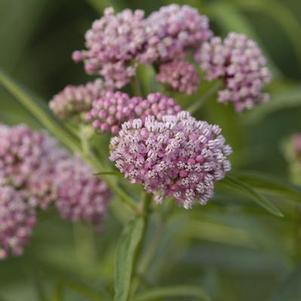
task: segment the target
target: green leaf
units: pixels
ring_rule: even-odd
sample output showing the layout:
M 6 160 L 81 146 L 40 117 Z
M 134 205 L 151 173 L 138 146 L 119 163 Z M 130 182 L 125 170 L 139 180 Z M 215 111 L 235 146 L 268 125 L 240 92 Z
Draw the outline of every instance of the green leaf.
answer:
M 264 175 L 254 172 L 244 172 L 236 174 L 237 178 L 238 178 L 245 183 L 247 183 L 258 190 L 268 193 L 276 195 L 285 197 L 289 199 L 297 202 L 301 202 L 301 190 L 299 187 L 287 182 L 282 179 L 280 180 L 272 178 L 274 177 Z
M 279 290 L 275 295 L 275 297 L 271 300 L 276 301 L 294 301 L 301 300 L 301 284 L 300 286 L 301 280 L 301 265 L 299 265 L 287 278 L 285 282 Z
M 118 243 L 117 250 L 116 258 L 115 275 L 115 288 L 114 301 L 127 301 L 129 296 L 130 290 L 131 281 L 134 268 L 136 254 L 140 244 L 142 237 L 144 226 L 144 221 L 142 216 L 131 221 L 124 230 L 122 234 Z
M 194 297 L 198 299 L 199 300 L 210 300 L 210 298 L 201 288 L 194 286 L 186 286 L 181 285 L 177 286 L 173 286 L 157 288 L 149 290 L 139 295 L 135 300 L 136 301 L 151 301 L 164 298 L 179 297 Z
M 253 187 L 242 181 L 238 179 L 233 177 L 228 176 L 224 179 L 224 183 L 230 187 L 236 188 L 247 194 L 251 196 L 254 201 L 269 212 L 279 217 L 283 217 L 283 213 L 270 201 L 261 194 L 256 191 Z

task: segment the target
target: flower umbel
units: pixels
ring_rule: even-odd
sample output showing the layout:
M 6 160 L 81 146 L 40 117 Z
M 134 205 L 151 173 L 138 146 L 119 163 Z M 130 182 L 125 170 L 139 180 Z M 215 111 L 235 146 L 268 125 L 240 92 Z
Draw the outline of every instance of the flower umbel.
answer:
M 50 108 L 55 114 L 61 118 L 66 118 L 74 116 L 87 111 L 91 109 L 92 102 L 100 97 L 108 91 L 109 89 L 108 85 L 104 83 L 101 79 L 98 79 L 93 82 L 88 82 L 87 84 L 78 86 L 70 85 L 66 86 L 63 90 L 53 97 L 49 104 Z
M 180 92 L 190 95 L 197 90 L 200 82 L 198 74 L 194 66 L 191 64 L 181 60 L 179 61 L 174 61 L 170 62 L 160 65 L 158 74 L 156 78 L 160 82 L 169 86 L 174 90 Z
M 142 63 L 164 62 L 172 60 L 179 56 L 183 56 L 186 50 L 193 49 L 199 46 L 203 42 L 207 40 L 211 37 L 212 33 L 209 27 L 208 17 L 199 14 L 197 10 L 187 5 L 181 6 L 175 4 L 161 7 L 159 11 L 153 13 L 145 20 L 146 28 L 146 44 L 145 51 L 141 58 Z
M 86 72 L 90 74 L 97 74 L 103 76 L 106 81 L 113 86 L 120 88 L 129 82 L 130 78 L 135 74 L 135 67 L 133 62 L 144 46 L 145 40 L 144 12 L 140 10 L 132 11 L 128 9 L 116 14 L 112 8 L 107 8 L 104 12 L 104 16 L 94 22 L 91 29 L 87 31 L 85 38 L 87 50 L 73 52 L 73 59 L 77 62 L 84 61 Z
M 258 104 L 266 101 L 269 99 L 268 95 L 262 92 L 263 87 L 271 81 L 271 75 L 266 65 L 266 60 L 262 54 L 260 49 L 256 43 L 242 34 L 234 33 L 230 33 L 223 42 L 220 37 L 215 37 L 202 45 L 196 57 L 205 73 L 208 80 L 219 79 L 224 79 L 225 89 L 219 92 L 219 101 L 223 103 L 231 102 L 234 106 L 235 110 L 239 112 L 253 107 Z
M 143 120 L 146 116 L 153 115 L 160 119 L 165 115 L 176 115 L 181 109 L 172 98 L 170 98 L 159 93 L 152 93 L 148 95 L 146 99 L 139 97 L 129 97 L 128 94 L 121 92 L 109 92 L 93 103 L 92 110 L 87 114 L 87 118 L 92 124 L 94 128 L 101 132 L 110 132 L 113 134 L 117 134 L 123 122 L 137 118 L 142 118 Z
M 19 192 L 13 188 L 8 186 L 0 186 L 0 259 L 3 259 L 11 255 L 17 256 L 22 254 L 23 250 L 29 239 L 32 233 L 32 230 L 36 220 L 34 209 L 26 202 L 23 195 Z
M 204 204 L 213 196 L 214 184 L 217 180 L 221 180 L 230 168 L 230 163 L 227 158 L 232 152 L 231 147 L 225 144 L 225 138 L 220 134 L 221 130 L 217 125 L 211 125 L 203 121 L 197 121 L 186 112 L 182 112 L 174 116 L 164 116 L 160 122 L 153 116 L 148 116 L 145 120 L 137 119 L 124 123 L 117 137 L 111 139 L 111 154 L 110 159 L 115 162 L 116 167 L 133 183 L 143 184 L 145 190 L 155 194 L 157 202 L 161 202 L 164 197 L 173 197 L 181 205 L 186 208 L 191 208 L 195 201 Z
M 59 162 L 56 169 L 56 176 L 54 180 L 54 185 L 57 192 L 57 198 L 56 205 L 62 217 L 75 222 L 80 221 L 84 221 L 90 223 L 99 228 L 106 211 L 108 203 L 111 197 L 111 192 L 103 181 L 99 177 L 95 176 L 90 168 L 82 161 L 78 158 L 74 157 L 64 161 Z
M 52 183 L 55 173 L 55 167 L 58 161 L 65 160 L 69 155 L 64 149 L 60 147 L 56 141 L 45 133 L 32 130 L 26 126 L 22 125 L 11 127 L 0 125 L 0 170 L 2 181 L 20 190 L 22 190 L 32 204 L 44 209 L 48 206 L 49 203 L 55 199 L 55 193 L 53 189 Z

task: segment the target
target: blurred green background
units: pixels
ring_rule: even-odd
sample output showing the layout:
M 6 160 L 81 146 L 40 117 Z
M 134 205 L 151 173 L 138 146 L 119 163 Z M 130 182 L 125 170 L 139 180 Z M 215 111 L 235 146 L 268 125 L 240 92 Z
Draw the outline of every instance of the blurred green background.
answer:
M 289 177 L 288 170 L 281 148 L 283 142 L 293 133 L 301 131 L 301 2 L 297 0 L 185 0 L 181 1 L 153 0 L 0 0 L 0 67 L 46 101 L 66 85 L 82 83 L 90 79 L 83 71 L 82 66 L 74 64 L 71 59 L 72 50 L 83 48 L 85 32 L 106 6 L 113 6 L 118 10 L 125 8 L 142 8 L 148 13 L 170 3 L 188 4 L 208 15 L 215 33 L 224 36 L 230 31 L 243 32 L 256 39 L 263 49 L 273 71 L 274 81 L 268 88 L 271 95 L 271 102 L 237 117 L 230 108 L 217 105 L 214 101 L 207 103 L 198 115 L 223 126 L 226 137 L 236 152 L 233 158 L 235 168 L 260 171 L 285 179 Z M 301 300 L 301 268 L 297 268 L 301 257 L 301 237 L 298 226 L 301 216 L 287 208 L 288 216 L 282 219 L 267 215 L 261 208 L 254 207 L 242 198 L 217 193 L 215 202 L 204 208 L 199 208 L 188 214 L 177 212 L 165 228 L 164 237 L 160 242 L 155 262 L 148 273 L 150 286 L 178 283 L 199 285 L 211 294 L 214 301 L 229 301 L 280 300 L 296 301 Z M 54 301 L 58 301 L 62 287 L 67 287 L 64 300 L 100 300 L 88 295 L 91 288 L 99 290 L 99 296 L 109 294 L 112 288 L 111 272 L 113 267 L 114 243 L 122 225 L 113 214 L 107 217 L 104 233 L 96 234 L 85 226 L 73 226 L 59 219 L 56 214 L 48 212 L 42 214 L 31 244 L 23 257 L 0 262 L 0 300 L 22 301 L 43 300 L 44 291 L 51 294 Z M 12 124 L 23 122 L 38 127 L 38 123 L 0 86 L 0 122 Z M 155 229 L 157 222 L 155 216 L 153 223 Z M 174 298 L 165 300 L 191 300 Z

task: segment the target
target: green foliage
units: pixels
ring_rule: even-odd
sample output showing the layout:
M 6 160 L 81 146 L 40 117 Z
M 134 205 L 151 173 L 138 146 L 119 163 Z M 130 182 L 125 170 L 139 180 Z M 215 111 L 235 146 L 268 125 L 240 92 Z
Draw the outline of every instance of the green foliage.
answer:
M 120 238 L 117 248 L 116 260 L 115 275 L 115 288 L 114 301 L 127 301 L 129 297 L 130 291 L 130 286 L 136 259 L 136 255 L 138 250 L 139 244 L 142 240 L 143 228 L 145 227 L 144 220 L 140 217 L 130 222 L 124 230 Z

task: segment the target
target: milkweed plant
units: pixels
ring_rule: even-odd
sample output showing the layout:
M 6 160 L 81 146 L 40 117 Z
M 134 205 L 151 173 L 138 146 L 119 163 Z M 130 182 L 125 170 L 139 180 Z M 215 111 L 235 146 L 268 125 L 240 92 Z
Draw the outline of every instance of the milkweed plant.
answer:
M 264 209 L 280 218 L 284 215 L 276 204 L 266 197 L 260 190 L 261 184 L 269 183 L 268 187 L 273 193 L 289 191 L 293 194 L 299 194 L 291 186 L 276 182 L 268 177 L 259 177 L 231 167 L 231 154 L 240 151 L 231 145 L 218 122 L 214 124 L 206 120 L 206 113 L 200 121 L 194 113 L 201 112 L 205 102 L 216 102 L 220 106 L 228 106 L 230 110 L 242 116 L 246 112 L 269 101 L 269 95 L 265 89 L 272 79 L 272 73 L 266 58 L 256 41 L 242 33 L 230 32 L 223 38 L 213 34 L 208 17 L 192 7 L 172 4 L 146 15 L 143 11 L 126 9 L 118 13 L 112 8 L 106 8 L 102 17 L 94 21 L 84 36 L 84 45 L 72 53 L 73 61 L 83 67 L 83 71 L 91 77 L 91 81 L 77 85 L 68 85 L 49 101 L 49 112 L 1 73 L 2 82 L 7 89 L 16 93 L 22 103 L 46 129 L 37 130 L 23 124 L 12 126 L 0 124 L 0 260 L 6 260 L 13 256 L 22 256 L 35 233 L 35 229 L 40 213 L 54 207 L 60 217 L 73 223 L 85 223 L 91 225 L 97 235 L 106 236 L 108 212 L 117 207 L 122 208 L 124 217 L 119 239 L 115 247 L 114 290 L 108 300 L 122 301 L 131 300 L 158 300 L 140 297 L 144 292 L 148 269 L 152 264 L 153 254 L 156 246 L 152 239 L 151 220 L 155 214 L 168 221 L 176 209 L 184 214 L 215 202 L 216 191 L 223 187 L 223 193 L 238 191 L 253 200 Z M 285 151 L 296 182 L 301 179 L 301 135 L 296 135 L 286 144 Z M 198 299 L 210 300 L 209 294 L 199 290 Z

